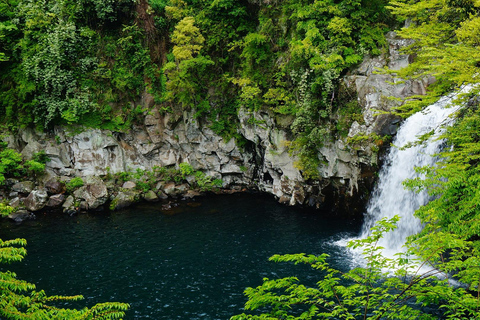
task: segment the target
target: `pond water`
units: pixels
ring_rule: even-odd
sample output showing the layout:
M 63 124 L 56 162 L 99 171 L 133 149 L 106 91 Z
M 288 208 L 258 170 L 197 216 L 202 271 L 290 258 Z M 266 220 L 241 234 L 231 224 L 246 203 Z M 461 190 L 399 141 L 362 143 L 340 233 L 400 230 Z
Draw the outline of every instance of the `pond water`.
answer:
M 330 253 L 332 265 L 344 270 L 349 269 L 351 256 L 346 249 L 333 244 L 336 240 L 358 235 L 361 228 L 361 221 L 351 221 L 322 212 L 283 206 L 270 197 L 250 194 L 204 197 L 191 203 L 184 202 L 171 211 L 161 211 L 161 204 L 143 204 L 114 213 L 81 214 L 71 217 L 60 214 L 49 214 L 19 225 L 4 221 L 0 223 L 0 238 L 5 240 L 17 237 L 26 238 L 28 255 L 24 261 L 8 266 L 21 278 L 34 283 L 51 295 L 65 295 L 82 294 L 85 298 L 78 307 L 106 301 L 128 302 L 131 306 L 125 319 L 225 319 L 242 312 L 246 298 L 243 293 L 245 288 L 260 285 L 264 277 L 275 278 L 296 275 L 303 281 L 314 283 L 318 275 L 307 267 L 267 262 L 270 256 L 277 253 Z

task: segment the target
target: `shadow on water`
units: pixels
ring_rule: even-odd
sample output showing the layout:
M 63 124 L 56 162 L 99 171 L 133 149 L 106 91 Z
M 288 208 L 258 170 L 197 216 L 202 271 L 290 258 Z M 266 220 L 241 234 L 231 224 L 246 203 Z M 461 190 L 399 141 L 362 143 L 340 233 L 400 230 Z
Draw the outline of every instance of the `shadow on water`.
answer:
M 126 319 L 228 319 L 231 315 L 240 313 L 246 300 L 243 294 L 245 287 L 259 285 L 264 277 L 275 278 L 295 275 L 305 281 L 314 282 L 316 278 L 315 272 L 305 267 L 267 262 L 268 258 L 274 254 L 298 253 L 303 252 L 311 254 L 329 253 L 332 257 L 332 265 L 343 270 L 348 269 L 350 256 L 344 249 L 331 244 L 336 240 L 359 234 L 362 221 L 349 221 L 317 211 L 282 206 L 273 199 L 263 195 L 238 194 L 234 195 L 206 197 L 193 202 L 184 202 L 170 211 L 162 211 L 160 204 L 141 204 L 125 210 L 113 213 L 84 214 L 72 217 L 59 214 L 42 216 L 33 221 L 18 225 L 1 221 L 1 239 L 20 237 L 28 239 L 27 259 L 10 267 L 22 278 L 37 284 L 38 288 L 44 289 L 50 294 L 81 294 L 85 296 L 84 304 L 89 305 L 105 301 L 120 301 L 132 304 Z

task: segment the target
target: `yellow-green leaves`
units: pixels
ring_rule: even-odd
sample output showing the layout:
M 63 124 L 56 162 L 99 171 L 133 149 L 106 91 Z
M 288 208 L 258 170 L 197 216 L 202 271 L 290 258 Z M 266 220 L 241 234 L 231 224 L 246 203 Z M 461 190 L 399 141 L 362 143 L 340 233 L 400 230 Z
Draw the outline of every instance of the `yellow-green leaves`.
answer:
M 464 44 L 472 46 L 476 46 L 480 45 L 480 17 L 476 17 L 462 22 L 460 28 L 456 29 L 456 34 L 460 42 L 464 43 Z
M 431 264 L 431 270 L 422 269 L 417 258 L 408 253 L 398 254 L 393 258 L 387 258 L 382 255 L 378 241 L 385 233 L 394 229 L 399 217 L 384 219 L 377 223 L 369 237 L 349 242 L 349 246 L 357 250 L 362 248 L 364 264 L 347 272 L 343 272 L 332 267 L 328 263 L 328 255 L 324 254 L 318 256 L 302 254 L 275 255 L 269 259 L 276 262 L 310 265 L 317 283 L 303 284 L 300 278 L 290 277 L 275 279 L 263 278 L 263 284 L 255 288 L 246 288 L 245 295 L 249 298 L 244 310 L 253 310 L 252 314 L 245 313 L 230 318 L 234 320 L 255 319 L 345 319 L 357 320 L 402 319 L 437 319 L 443 315 L 453 319 L 480 319 L 479 308 L 480 298 L 476 295 L 479 285 L 480 272 L 478 255 L 469 243 L 448 234 L 437 233 L 438 237 L 430 238 L 430 242 L 417 242 L 415 249 L 422 249 L 421 254 L 425 266 Z M 457 273 L 458 278 L 470 285 L 471 293 L 461 287 L 451 286 L 448 282 L 449 273 Z M 449 255 L 450 260 L 438 258 L 443 254 Z M 429 308 L 419 308 L 420 304 Z M 436 278 L 439 273 L 442 277 Z
M 202 48 L 203 43 L 205 42 L 205 38 L 201 34 L 199 28 L 195 26 L 195 21 L 194 17 L 185 17 L 177 24 L 173 33 L 172 37 L 172 41 L 175 45 L 173 48 L 173 52 L 175 59 L 179 62 L 183 60 L 191 59 L 199 53 Z
M 479 83 L 480 64 L 480 53 L 477 47 L 480 43 L 479 33 L 480 29 L 480 13 L 478 9 L 479 1 L 469 0 L 460 1 L 426 0 L 414 1 L 406 0 L 390 1 L 390 10 L 401 19 L 408 19 L 413 21 L 397 32 L 402 38 L 414 40 L 405 52 L 415 57 L 413 63 L 403 70 L 393 71 L 400 77 L 406 79 L 423 79 L 434 76 L 437 82 L 430 86 L 426 97 L 420 96 L 409 98 L 399 110 L 405 116 L 419 110 L 433 101 L 440 96 L 457 88 L 461 85 Z
M 70 301 L 77 301 L 83 299 L 81 295 L 67 296 L 47 296 L 45 291 L 35 291 L 35 285 L 22 280 L 18 279 L 15 273 L 8 271 L 0 271 L 0 316 L 2 319 L 15 320 L 31 319 L 40 320 L 56 319 L 101 320 L 120 319 L 124 317 L 129 305 L 125 303 L 111 302 L 97 304 L 91 308 L 75 309 L 62 308 L 55 305 L 55 302 Z M 0 264 L 6 264 L 23 260 L 26 254 L 25 246 L 27 244 L 25 239 L 15 239 L 6 241 L 0 240 Z

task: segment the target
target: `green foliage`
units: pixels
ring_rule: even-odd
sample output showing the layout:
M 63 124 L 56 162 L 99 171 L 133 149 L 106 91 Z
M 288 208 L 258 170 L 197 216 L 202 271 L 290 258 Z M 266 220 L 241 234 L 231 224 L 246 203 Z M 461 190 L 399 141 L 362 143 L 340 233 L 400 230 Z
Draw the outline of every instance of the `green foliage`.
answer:
M 0 316 L 5 319 L 99 319 L 107 320 L 109 319 L 120 319 L 125 316 L 125 311 L 129 308 L 129 304 L 115 302 L 101 303 L 97 304 L 91 308 L 85 308 L 78 310 L 58 307 L 58 302 L 78 301 L 84 298 L 80 295 L 72 296 L 47 296 L 45 292 L 36 290 L 35 285 L 23 280 L 18 279 L 16 274 L 7 270 L 2 269 L 0 273 Z M 26 239 L 17 239 L 5 241 L 0 239 L 0 264 L 7 264 L 22 261 L 26 254 L 25 248 L 26 244 Z M 0 211 L 4 211 L 1 206 Z
M 45 170 L 45 163 L 50 160 L 44 151 L 39 152 L 33 155 L 31 160 L 25 161 L 21 154 L 10 148 L 8 148 L 6 143 L 0 141 L 0 185 L 3 184 L 6 177 L 22 177 L 27 175 L 31 175 L 36 176 L 43 173 Z
M 184 163 L 179 164 L 180 173 L 181 173 L 183 179 L 184 179 L 188 176 L 194 173 L 194 170 L 192 166 L 188 163 L 184 162 Z
M 35 176 L 45 171 L 45 164 L 38 162 L 34 160 L 30 160 L 25 162 L 25 165 L 27 172 Z
M 5 174 L 17 175 L 18 170 L 22 169 L 21 163 L 22 159 L 21 155 L 12 149 L 6 148 L 0 151 L 0 185 L 5 179 Z
M 67 183 L 66 184 L 66 188 L 67 192 L 71 193 L 72 192 L 78 188 L 82 187 L 84 184 L 84 182 L 82 178 L 78 177 L 74 177 Z
M 213 179 L 213 177 L 209 176 L 208 176 L 204 173 L 200 171 L 196 171 L 195 174 L 195 182 L 198 188 L 202 191 L 210 191 L 216 188 L 222 187 L 223 183 L 224 182 L 220 179 Z
M 154 166 L 151 171 L 147 170 L 138 169 L 134 172 L 131 171 L 127 172 L 121 172 L 116 174 L 116 178 L 123 182 L 131 180 L 135 182 L 137 189 L 143 192 L 146 192 L 154 189 L 158 181 L 181 183 L 186 181 L 189 176 L 195 178 L 191 180 L 188 180 L 192 187 L 196 187 L 201 191 L 210 191 L 216 188 L 222 187 L 223 181 L 219 179 L 215 179 L 200 171 L 196 171 L 189 163 L 184 162 L 184 163 L 179 164 L 179 169 L 172 167 L 164 167 Z
M 24 166 L 26 170 L 29 175 L 37 176 L 45 171 L 46 162 L 50 161 L 49 157 L 46 154 L 43 150 L 33 155 L 31 160 L 25 161 Z
M 209 125 L 213 131 L 227 138 L 238 136 L 238 108 L 244 107 L 250 110 L 268 109 L 278 113 L 297 117 L 291 128 L 296 139 L 294 145 L 302 166 L 313 169 L 318 157 L 314 151 L 324 143 L 325 133 L 334 127 L 333 109 L 342 107 L 335 97 L 337 79 L 369 53 L 377 55 L 385 44 L 383 33 L 390 20 L 383 0 L 367 1 L 300 0 L 268 1 L 204 0 L 200 1 L 164 0 L 135 1 L 131 0 L 108 1 L 92 0 L 73 1 L 5 0 L 0 7 L 0 25 L 1 61 L 8 57 L 8 62 L 0 62 L 0 114 L 8 126 L 35 126 L 48 129 L 57 124 L 80 124 L 120 131 L 128 129 L 145 113 L 141 104 L 146 93 L 151 94 L 157 107 L 163 111 L 181 113 L 181 108 L 195 110 L 195 116 Z M 462 26 L 464 30 L 475 28 L 473 24 Z
M 7 217 L 7 216 L 15 211 L 15 208 L 12 207 L 7 205 L 4 203 L 0 203 L 0 217 Z
M 469 243 L 455 241 L 451 238 L 434 238 L 442 243 L 444 253 L 447 249 L 460 253 L 451 255 L 448 263 L 442 264 L 439 260 L 426 257 L 424 263 L 429 262 L 435 265 L 436 269 L 423 272 L 417 260 L 406 254 L 399 254 L 393 259 L 384 257 L 381 253 L 382 249 L 378 244 L 378 240 L 386 233 L 395 228 L 396 218 L 389 220 L 383 219 L 373 228 L 370 236 L 364 239 L 350 241 L 349 246 L 354 249 L 361 249 L 365 260 L 365 266 L 345 272 L 330 267 L 327 261 L 329 255 L 323 254 L 319 256 L 300 254 L 276 255 L 269 259 L 276 262 L 290 262 L 309 265 L 321 279 L 313 286 L 303 284 L 295 277 L 276 279 L 265 279 L 262 285 L 256 288 L 247 288 L 245 292 L 248 298 L 245 309 L 251 311 L 259 310 L 258 314 L 243 314 L 232 317 L 231 320 L 260 319 L 438 319 L 438 309 L 450 319 L 480 319 L 479 298 L 475 292 L 479 285 L 478 278 L 480 274 L 476 252 L 472 252 Z M 451 286 L 448 282 L 450 272 L 459 272 L 456 276 L 464 281 L 468 279 L 462 275 L 465 271 L 471 277 L 469 282 L 473 285 L 474 292 L 466 290 L 462 287 Z M 466 258 L 470 263 L 464 263 Z
M 409 19 L 413 22 L 406 27 L 398 31 L 399 35 L 405 38 L 415 40 L 404 52 L 416 55 L 414 62 L 407 67 L 399 71 L 391 71 L 406 79 L 423 79 L 431 76 L 435 77 L 436 82 L 429 86 L 428 96 L 418 96 L 409 98 L 402 107 L 397 110 L 400 115 L 407 116 L 430 104 L 444 94 L 461 85 L 469 83 L 474 84 L 479 82 L 478 78 L 480 57 L 476 31 L 478 27 L 480 4 L 476 0 L 454 1 L 426 0 L 415 1 L 401 0 L 399 1 L 391 1 L 389 9 L 401 20 Z
M 95 127 L 106 127 L 119 130 L 128 127 L 141 110 L 130 106 L 147 90 L 156 97 L 161 96 L 162 89 L 158 75 L 159 67 L 151 61 L 149 49 L 145 44 L 145 30 L 140 30 L 134 22 L 132 12 L 137 3 L 133 0 L 107 1 L 91 0 L 73 1 L 69 0 L 55 1 L 22 0 L 18 1 L 9 0 L 0 9 L 0 39 L 5 32 L 9 36 L 4 49 L 10 61 L 1 65 L 0 113 L 8 125 L 30 125 L 35 124 L 40 128 L 47 128 L 59 123 L 77 123 Z

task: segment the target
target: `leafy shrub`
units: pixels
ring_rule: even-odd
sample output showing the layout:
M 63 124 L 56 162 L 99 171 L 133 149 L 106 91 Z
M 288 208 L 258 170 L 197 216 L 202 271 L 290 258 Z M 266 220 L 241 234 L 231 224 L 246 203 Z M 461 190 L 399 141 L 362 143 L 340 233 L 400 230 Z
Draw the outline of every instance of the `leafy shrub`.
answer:
M 72 192 L 76 189 L 81 187 L 85 184 L 84 183 L 83 179 L 79 177 L 74 177 L 76 178 L 72 178 L 66 185 L 67 192 L 71 193 Z
M 198 170 L 195 174 L 195 181 L 197 185 L 198 188 L 202 191 L 210 191 L 223 185 L 223 181 L 220 179 L 213 179 L 213 177 L 209 176 L 208 176 L 204 173 Z
M 6 147 L 6 143 L 0 142 L 0 186 L 5 180 L 5 175 L 16 176 L 20 175 L 20 173 L 23 168 L 22 163 L 22 158 L 21 154 L 12 149 Z
M 0 217 L 7 217 L 7 216 L 15 211 L 15 208 L 12 207 L 7 205 L 7 204 L 0 202 Z
M 28 173 L 32 174 L 35 176 L 45 171 L 45 164 L 34 160 L 30 160 L 25 162 L 25 166 Z
M 42 164 L 46 164 L 51 159 L 45 154 L 47 153 L 43 150 L 39 152 L 34 154 L 32 157 L 33 160 L 37 162 Z
M 193 168 L 190 164 L 186 163 L 183 163 L 179 164 L 180 171 L 182 178 L 182 179 L 186 179 L 186 177 L 194 173 L 194 169 Z

